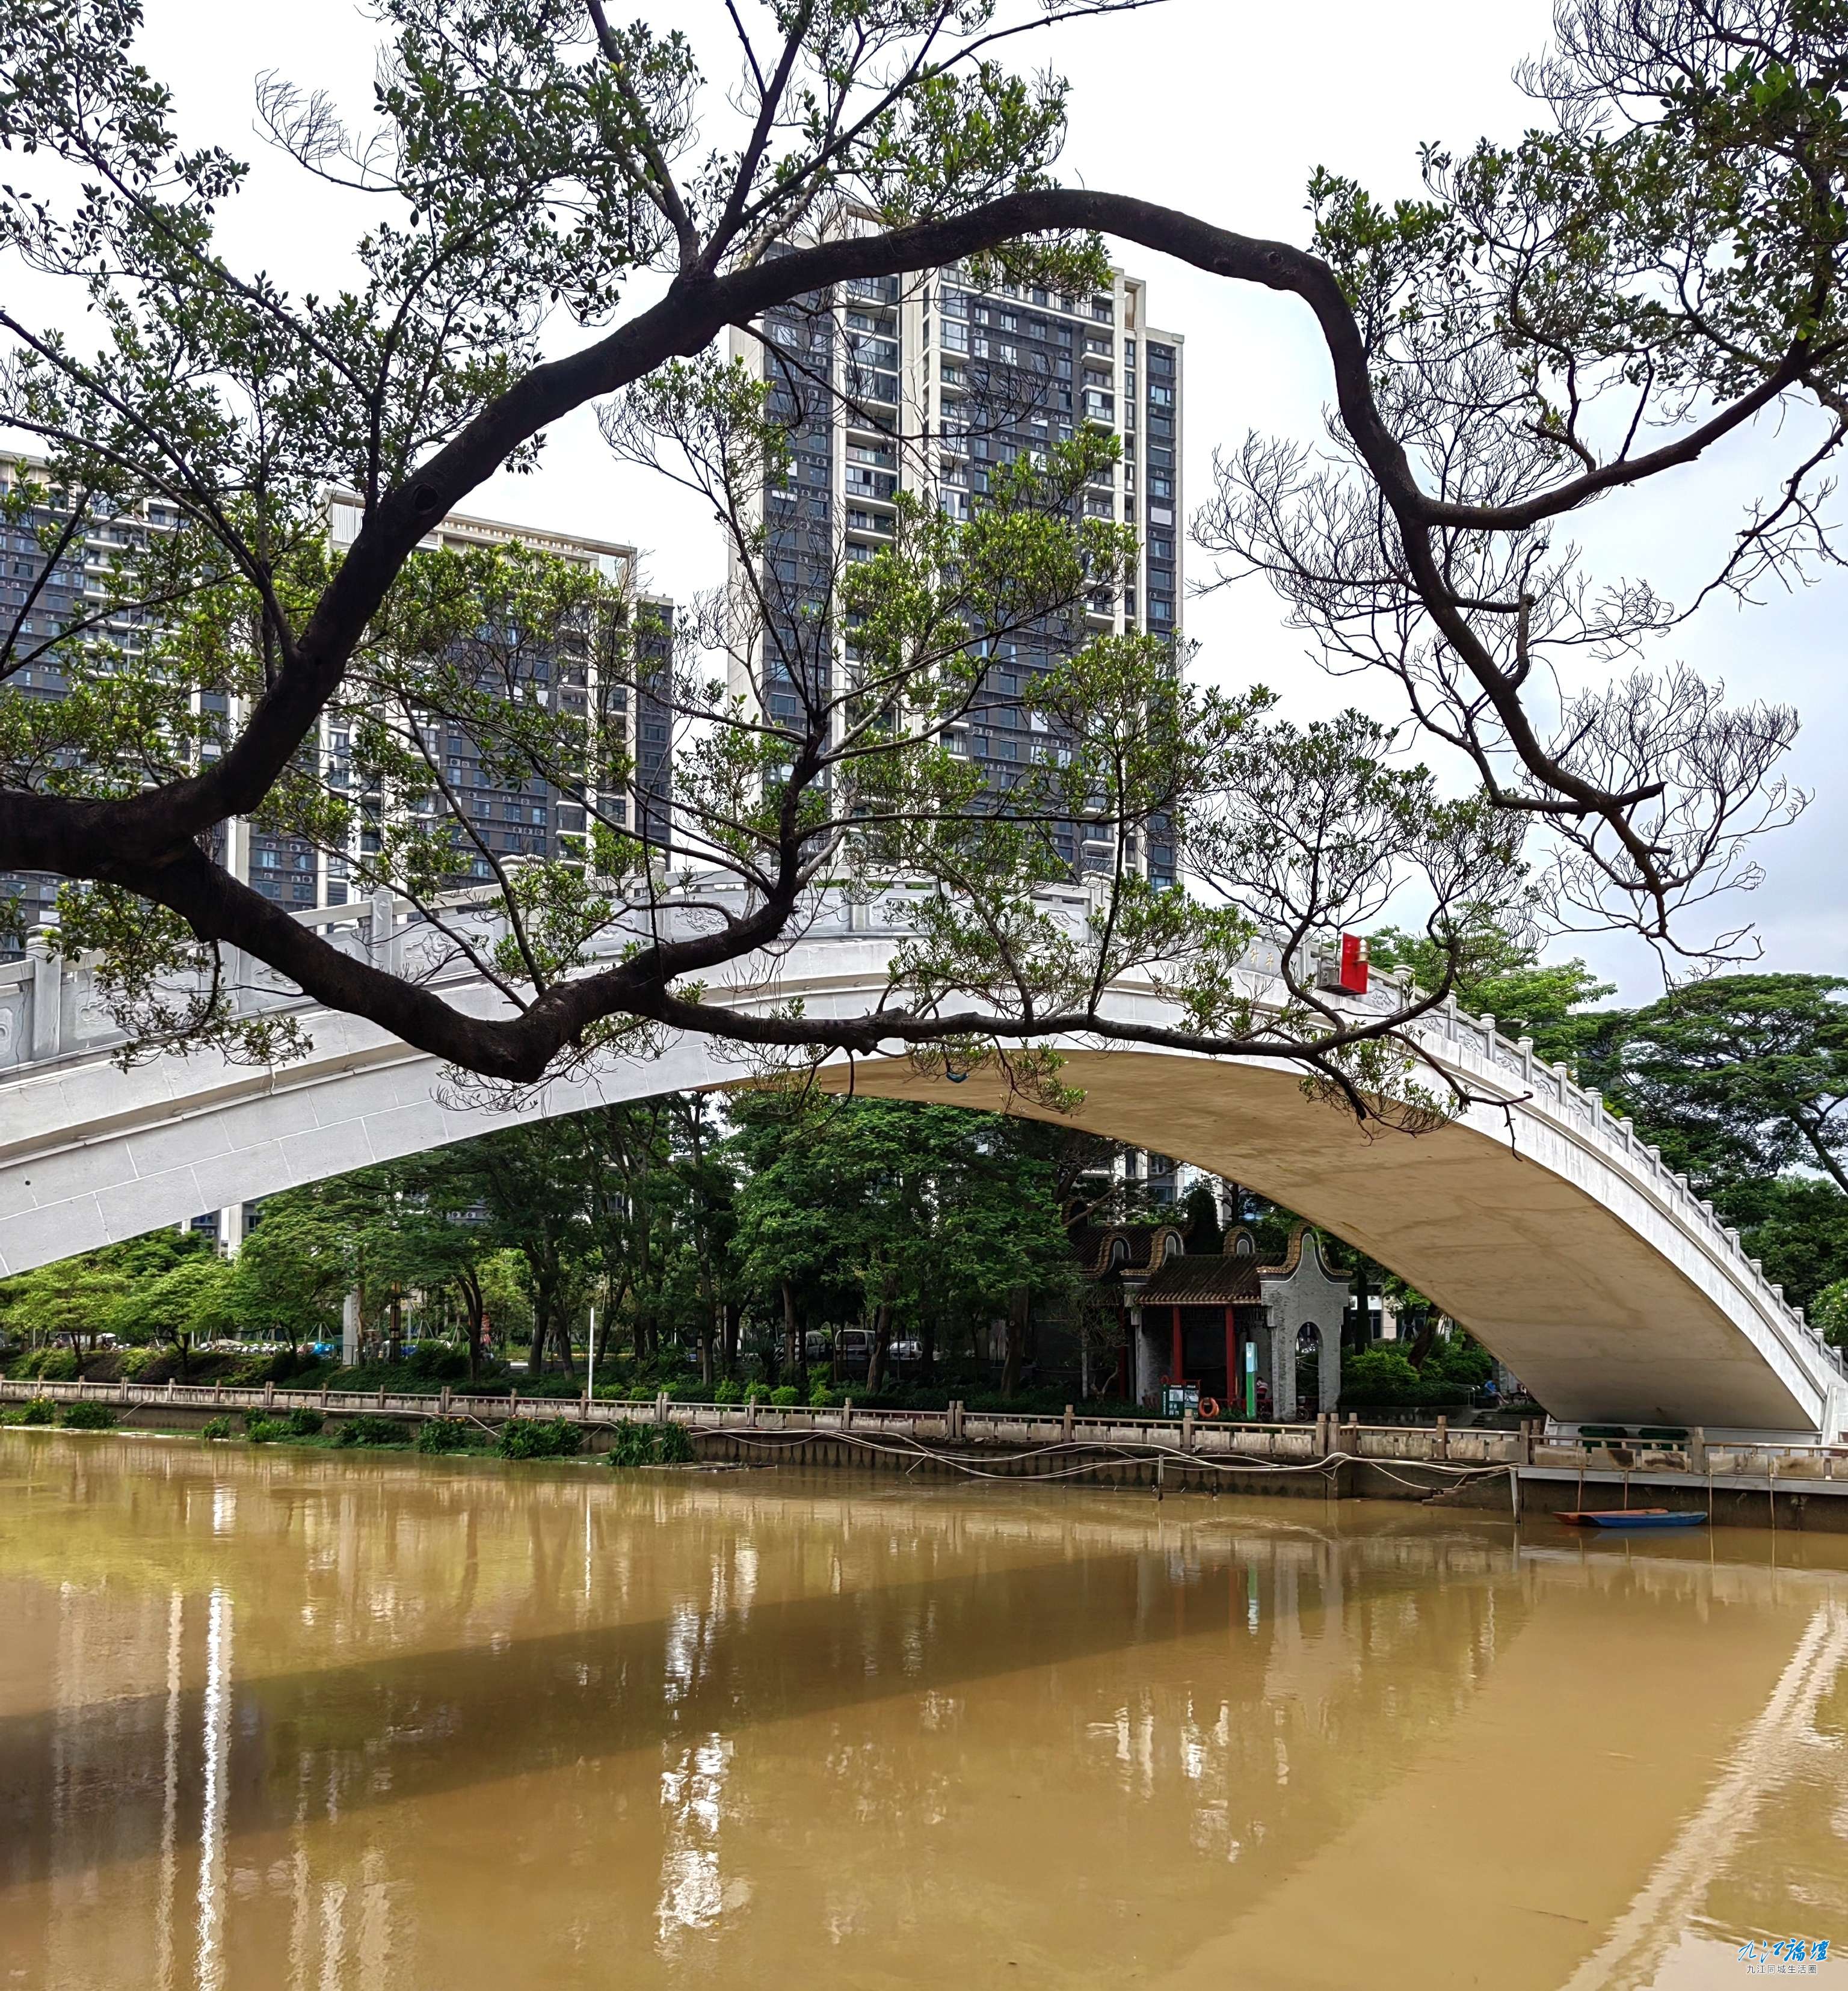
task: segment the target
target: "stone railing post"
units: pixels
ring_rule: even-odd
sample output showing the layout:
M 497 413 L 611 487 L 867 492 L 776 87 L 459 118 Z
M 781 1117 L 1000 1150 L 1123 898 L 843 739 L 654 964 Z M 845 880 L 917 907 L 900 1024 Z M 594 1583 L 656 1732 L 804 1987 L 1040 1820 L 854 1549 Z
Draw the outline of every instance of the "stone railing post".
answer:
M 1073 1441 L 1074 1428 L 1074 1407 L 1069 1404 L 1064 1406 L 1062 1424 L 1062 1441 L 1068 1444 Z
M 57 1057 L 62 1048 L 62 962 L 52 951 L 50 936 L 41 930 L 28 937 L 27 951 L 31 965 L 32 1009 L 29 1047 L 34 1060 Z
M 374 965 L 390 974 L 398 973 L 400 948 L 396 938 L 396 907 L 394 896 L 390 888 L 379 888 L 373 893 L 369 907 L 369 941 Z
M 1195 1413 L 1190 1407 L 1184 1409 L 1182 1421 L 1181 1446 L 1184 1452 L 1191 1453 L 1194 1448 Z
M 1447 1414 L 1439 1414 L 1436 1421 L 1436 1458 L 1440 1460 L 1447 1460 L 1448 1456 L 1449 1421 Z

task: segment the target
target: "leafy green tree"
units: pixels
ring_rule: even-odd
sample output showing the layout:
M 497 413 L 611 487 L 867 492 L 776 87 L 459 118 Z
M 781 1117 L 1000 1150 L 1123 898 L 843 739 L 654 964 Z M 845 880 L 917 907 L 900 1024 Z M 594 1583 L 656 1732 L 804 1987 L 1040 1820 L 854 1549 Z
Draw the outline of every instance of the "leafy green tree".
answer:
M 1612 1026 L 1597 1064 L 1607 1095 L 1632 1115 L 1676 1166 L 1701 1183 L 1709 1195 L 1736 1182 L 1774 1177 L 1793 1167 L 1819 1171 L 1848 1193 L 1848 1005 L 1840 999 L 1848 981 L 1818 975 L 1755 974 L 1723 975 L 1680 988 Z
M 339 1336 L 343 1296 L 365 1281 L 366 1266 L 361 1233 L 375 1206 L 375 1198 L 350 1176 L 308 1186 L 267 1199 L 236 1260 L 233 1302 L 241 1320 L 252 1329 L 277 1332 L 297 1345 Z
M 774 1092 L 744 1106 L 740 1149 L 753 1158 L 739 1194 L 739 1243 L 746 1278 L 774 1285 L 793 1343 L 808 1320 L 841 1317 L 843 1299 L 871 1331 L 867 1387 L 880 1387 L 895 1326 L 916 1327 L 927 1373 L 934 1370 L 941 1330 L 948 1324 L 969 1330 L 999 1315 L 1007 1322 L 1002 1388 L 1018 1388 L 1034 1296 L 1053 1294 L 1070 1301 L 1077 1285 L 1052 1158 L 1064 1131 L 1027 1120 L 878 1100 L 832 1101 Z
M 1828 1341 L 1834 1346 L 1848 1348 L 1848 1275 L 1833 1281 L 1816 1295 L 1812 1310 L 1813 1319 Z
M 1183 1202 L 1179 1217 L 1187 1227 L 1187 1245 L 1189 1254 L 1210 1254 L 1220 1251 L 1225 1231 L 1220 1220 L 1218 1199 L 1210 1183 L 1196 1183 Z
M 36 1343 L 69 1336 L 75 1346 L 107 1332 L 131 1344 L 165 1338 L 138 1310 L 139 1296 L 168 1273 L 210 1261 L 216 1265 L 209 1243 L 196 1234 L 165 1229 L 0 1281 L 0 1332 Z
M 138 1278 L 116 1302 L 108 1317 L 111 1331 L 128 1340 L 165 1343 L 175 1348 L 184 1375 L 192 1346 L 233 1333 L 237 1323 L 233 1303 L 234 1273 L 231 1266 L 209 1249 L 186 1254 L 155 1276 Z
M 1255 1007 L 1239 966 L 1258 937 L 1307 944 L 1370 921 L 1408 883 L 1431 900 L 1440 939 L 1516 889 L 1524 825 L 1547 825 L 1551 899 L 1673 948 L 1714 894 L 1748 874 L 1748 839 L 1795 808 L 1775 774 L 1795 719 L 1778 708 L 1730 713 L 1693 674 L 1589 671 L 1670 626 L 1646 583 L 1604 587 L 1579 566 L 1564 522 L 1688 464 L 1761 415 L 1788 414 L 1765 499 L 1712 557 L 1718 591 L 1810 570 L 1833 550 L 1819 502 L 1846 426 L 1848 203 L 1833 9 L 1754 0 L 1715 10 L 1571 0 L 1532 83 L 1539 123 L 1517 145 L 1427 150 L 1424 196 L 1390 205 L 1320 172 L 1307 246 L 1258 240 L 1155 203 L 1056 183 L 1066 87 L 1011 67 L 1026 31 L 1125 10 L 1134 0 L 869 0 L 711 12 L 733 73 L 709 80 L 679 26 L 611 23 L 604 5 L 385 0 L 372 128 L 274 76 L 258 86 L 258 129 L 341 222 L 362 192 L 352 281 L 330 291 L 241 265 L 220 229 L 249 179 L 245 162 L 184 133 L 175 97 L 137 56 L 139 7 L 15 0 L 0 19 L 0 250 L 30 276 L 0 284 L 0 421 L 50 451 L 50 471 L 7 514 L 53 550 L 89 507 L 148 508 L 101 589 L 45 640 L 15 603 L 0 624 L 0 870 L 63 880 L 58 944 L 100 953 L 96 986 L 141 1048 L 208 1042 L 267 1060 L 297 1047 L 291 1026 L 234 1009 L 226 948 L 465 1070 L 516 1086 L 685 1029 L 791 1060 L 900 1044 L 968 1063 L 1000 1054 L 1049 1100 L 1058 1081 L 1032 1047 L 1070 1035 L 1141 1041 L 1101 994 L 1124 974 L 1154 974 L 1176 992 L 1179 1048 L 1292 1060 L 1356 1112 L 1376 1111 L 1407 1072 L 1387 1013 L 1350 1027 L 1298 986 L 1280 1016 Z M 966 517 L 907 500 L 880 556 L 820 577 L 839 612 L 813 616 L 771 548 L 818 332 L 848 284 L 969 264 L 979 277 L 1081 297 L 1107 270 L 1104 233 L 1292 298 L 1334 375 L 1332 441 L 1256 437 L 1225 454 L 1203 526 L 1227 577 L 1261 572 L 1332 661 L 1383 673 L 1413 733 L 1468 775 L 1466 795 L 1400 761 L 1393 730 L 1354 715 L 1302 728 L 1271 718 L 1267 695 L 1189 684 L 1164 641 L 1091 627 L 1135 570 L 1132 532 L 1084 502 L 1116 446 L 1082 424 L 1033 461 L 997 466 Z M 716 597 L 683 652 L 623 587 L 539 556 L 422 550 L 434 523 L 504 468 L 533 468 L 547 431 L 594 403 L 611 448 L 689 483 L 710 502 L 747 580 Z M 916 931 L 880 999 L 854 1013 L 742 1010 L 700 999 L 713 975 L 795 930 L 829 884 L 916 883 Z M 397 890 L 498 989 L 489 1009 L 291 920 L 218 860 L 241 815 L 348 861 L 356 890 Z M 429 743 L 446 727 L 470 736 L 496 777 L 545 781 L 585 819 L 577 855 L 513 866 Z M 997 640 L 1031 628 L 1053 645 L 1053 666 L 1017 697 L 1063 744 L 996 804 L 955 731 L 995 696 Z M 676 887 L 689 917 L 652 923 L 661 832 L 613 718 L 648 694 L 674 724 L 674 848 L 724 891 Z M 1074 876 L 1074 828 L 1107 853 L 1083 928 L 1054 930 L 1033 892 Z M 1132 856 L 1160 834 L 1197 890 L 1156 892 Z M 712 354 L 733 327 L 762 342 L 772 377 Z M 357 533 L 336 553 L 325 527 L 328 489 L 354 494 Z M 43 699 L 14 681 L 31 662 L 56 666 L 71 695 Z M 785 706 L 769 695 L 764 658 L 788 630 Z M 713 649 L 746 673 L 748 697 L 711 682 Z
M 570 1325 L 592 1288 L 594 1241 L 590 1221 L 593 1186 L 585 1132 L 574 1117 L 513 1125 L 441 1152 L 440 1195 L 451 1212 L 469 1211 L 478 1217 L 478 1249 L 504 1249 L 516 1254 L 521 1284 L 533 1311 L 528 1370 L 536 1378 L 553 1353 L 567 1374 L 573 1370 Z M 434 1165 L 420 1175 L 419 1181 L 433 1186 L 440 1179 Z
M 1715 1203 L 1728 1223 L 1739 1229 L 1744 1251 L 1762 1262 L 1766 1278 L 1782 1285 L 1791 1304 L 1809 1309 L 1826 1287 L 1848 1275 L 1848 1199 L 1829 1181 L 1811 1176 L 1787 1175 L 1768 1179 L 1735 1181 L 1724 1186 Z

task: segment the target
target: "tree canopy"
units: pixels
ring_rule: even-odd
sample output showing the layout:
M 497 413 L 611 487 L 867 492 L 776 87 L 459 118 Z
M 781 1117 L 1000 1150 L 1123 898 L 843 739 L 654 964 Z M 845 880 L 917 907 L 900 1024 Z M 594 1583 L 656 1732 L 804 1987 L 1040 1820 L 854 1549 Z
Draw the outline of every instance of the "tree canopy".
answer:
M 11 610 L 0 649 L 0 867 L 63 879 L 60 944 L 101 951 L 97 985 L 143 1047 L 206 1043 L 265 1060 L 291 1050 L 288 1030 L 237 1013 L 231 951 L 470 1073 L 517 1085 L 688 1029 L 795 1060 L 839 1051 L 1005 1059 L 1017 1084 L 1056 1084 L 1033 1047 L 1061 1034 L 1292 1059 L 1361 1111 L 1404 1079 L 1403 1015 L 1344 1016 L 1302 968 L 1313 942 L 1371 921 L 1408 879 L 1426 895 L 1447 990 L 1469 909 L 1506 900 L 1530 860 L 1557 917 L 1630 927 L 1666 951 L 1710 949 L 1709 902 L 1754 876 L 1751 838 L 1799 805 L 1775 771 L 1795 719 L 1635 660 L 1688 611 L 1583 566 L 1564 525 L 1670 475 L 1763 414 L 1781 420 L 1779 479 L 1716 548 L 1707 594 L 1802 575 L 1831 553 L 1819 502 L 1848 424 L 1841 6 L 1753 0 L 1561 0 L 1554 46 L 1526 71 L 1537 121 L 1517 143 L 1427 151 L 1424 197 L 1387 205 L 1332 170 L 1315 175 L 1308 246 L 1244 236 L 1217 219 L 1057 180 L 1065 86 L 1013 66 L 1034 34 L 1136 9 L 1140 0 L 808 0 L 727 12 L 734 73 L 708 79 L 679 27 L 611 22 L 600 0 L 388 0 L 371 122 L 274 76 L 257 93 L 263 138 L 328 189 L 329 228 L 359 205 L 350 282 L 325 294 L 234 261 L 216 230 L 249 177 L 243 161 L 186 139 L 168 88 L 136 59 L 137 0 L 15 0 L 0 22 L 0 255 L 35 277 L 0 298 L 0 422 L 48 451 L 48 488 L 14 493 L 10 517 L 60 546 L 90 508 L 157 508 L 162 523 L 122 546 L 106 606 L 86 602 L 47 645 Z M 988 279 L 1081 293 L 1102 274 L 1107 237 L 1297 298 L 1333 377 L 1329 436 L 1230 442 L 1197 530 L 1227 577 L 1266 575 L 1332 664 L 1386 674 L 1414 740 L 1467 772 L 1462 794 L 1402 757 L 1403 740 L 1356 714 L 1298 728 L 1264 693 L 1203 689 L 1150 638 L 1092 631 L 1086 608 L 1120 591 L 1131 529 L 1081 500 L 1113 444 L 1084 431 L 1008 469 L 966 519 L 910 503 L 885 553 L 822 582 L 838 612 L 805 611 L 764 556 L 817 325 L 839 284 L 967 264 Z M 532 468 L 551 426 L 594 405 L 611 444 L 705 493 L 741 564 L 667 642 L 623 590 L 538 558 L 418 551 L 434 524 L 501 467 Z M 918 888 L 889 992 L 865 1013 L 744 1013 L 704 999 L 721 971 L 799 928 L 820 893 L 897 880 Z M 369 959 L 266 901 L 221 860 L 238 816 L 353 854 L 355 887 L 410 898 L 434 938 L 415 963 Z M 584 812 L 577 859 L 500 864 L 430 745 L 451 720 Z M 1022 697 L 1070 743 L 996 805 L 951 737 L 993 675 L 996 638 L 1026 626 L 1054 634 L 1053 667 Z M 655 820 L 609 807 L 634 773 L 604 703 L 649 690 L 672 718 L 674 875 Z M 1073 873 L 1051 831 L 1076 819 L 1106 853 L 1077 930 L 1047 920 L 1033 890 Z M 1111 1014 L 1103 991 L 1125 974 L 1155 979 L 1177 1005 L 1170 1029 Z M 1278 944 L 1292 986 L 1281 1014 L 1256 1007 L 1242 964 L 1258 938 Z M 1189 889 L 1157 892 L 1132 855 L 1160 827 Z M 585 698 L 551 699 L 529 664 L 535 645 L 572 658 Z M 783 386 L 712 352 L 731 327 L 757 339 Z M 468 965 L 501 989 L 498 1009 L 451 1000 L 444 972 Z M 325 529 L 328 490 L 354 495 L 358 533 L 338 554 Z M 17 673 L 49 655 L 67 696 L 26 697 Z M 763 659 L 779 643 L 796 699 L 772 710 Z M 757 674 L 742 700 L 714 672 L 720 659 Z M 487 874 L 458 903 L 458 855 Z M 73 308 L 33 315 L 49 282 Z
M 1644 1009 L 1604 1020 L 1594 1067 L 1604 1088 L 1646 1126 L 1672 1163 L 1711 1192 L 1738 1182 L 1771 1178 L 1794 1168 L 1826 1175 L 1837 1191 L 1848 1192 L 1848 1004 L 1842 1000 L 1848 981 L 1819 975 L 1727 975 L 1675 989 Z

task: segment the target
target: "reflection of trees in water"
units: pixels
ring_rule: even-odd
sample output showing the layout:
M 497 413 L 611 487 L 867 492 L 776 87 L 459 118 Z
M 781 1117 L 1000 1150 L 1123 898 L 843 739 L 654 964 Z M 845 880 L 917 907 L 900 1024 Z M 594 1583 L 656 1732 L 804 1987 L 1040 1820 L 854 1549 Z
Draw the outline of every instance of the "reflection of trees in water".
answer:
M 751 1967 L 766 1858 L 777 1874 L 775 1921 L 897 1942 L 907 1921 L 1019 1927 L 1023 1939 L 1060 1939 L 1074 1896 L 1120 1898 L 1127 1848 L 1154 1915 L 1177 1911 L 1206 1873 L 1228 1915 L 1326 1843 L 1443 1734 L 1553 1588 L 1664 1613 L 1673 1628 L 1764 1599 L 1763 1569 L 1515 1550 L 1501 1526 L 1402 1512 L 1114 1496 L 974 1494 L 765 1479 L 612 1480 L 600 1471 L 512 1475 L 156 1447 L 153 1472 L 85 1464 L 78 1502 L 39 1505 L 31 1539 L 10 1533 L 0 1565 L 33 1577 L 23 1640 L 60 1691 L 0 1722 L 0 1887 L 47 1880 L 58 1918 L 165 1848 L 174 1827 L 195 1848 L 206 1819 L 208 1586 L 158 1586 L 176 1568 L 206 1572 L 236 1608 L 237 1661 L 215 1804 L 233 1880 L 222 1925 L 230 1955 L 271 1912 L 236 1894 L 237 1871 L 288 1874 L 287 1951 L 313 1982 L 325 1955 L 414 1957 L 414 1978 L 472 1966 L 424 1903 L 443 1888 L 421 1829 L 460 1805 L 478 1839 L 592 1899 L 597 1938 L 636 1954 L 720 1941 L 728 1965 Z M 235 1525 L 213 1537 L 213 1481 L 238 1487 Z M 1020 1874 L 1057 1846 L 1058 1885 L 1023 1890 Z M 526 1899 L 510 1883 L 467 1905 L 489 1919 Z M 120 1941 L 151 1940 L 153 1910 L 121 1916 Z M 140 1572 L 120 1552 L 130 1526 L 146 1548 Z M 182 1663 L 167 1686 L 175 1610 Z M 63 1631 L 42 1636 L 52 1595 Z M 162 1908 L 190 1930 L 193 1903 Z

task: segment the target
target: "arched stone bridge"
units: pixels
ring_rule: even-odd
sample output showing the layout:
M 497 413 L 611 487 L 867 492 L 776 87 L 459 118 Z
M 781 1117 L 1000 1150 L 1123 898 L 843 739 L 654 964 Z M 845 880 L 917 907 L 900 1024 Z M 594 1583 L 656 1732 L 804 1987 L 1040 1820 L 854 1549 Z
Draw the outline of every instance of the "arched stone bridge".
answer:
M 1067 1076 L 1085 1092 L 1077 1123 L 1238 1180 L 1366 1250 L 1476 1333 L 1558 1418 L 1848 1437 L 1848 1387 L 1840 1362 L 1678 1176 L 1564 1074 L 1452 1006 L 1420 1026 L 1434 1059 L 1492 1101 L 1431 1135 L 1370 1135 L 1332 1108 L 1305 1101 L 1292 1068 L 1263 1062 L 1070 1046 Z M 275 1070 L 237 1067 L 214 1053 L 166 1057 L 123 1074 L 109 1061 L 113 1030 L 93 1002 L 87 975 L 36 952 L 0 972 L 0 1272 L 15 1272 L 213 1210 L 490 1131 L 509 1115 L 451 1098 L 437 1062 L 356 1018 L 316 1010 L 264 970 L 244 975 L 243 1006 L 300 1013 L 314 1049 L 301 1063 Z M 740 965 L 707 1000 L 746 1006 L 800 996 L 810 1015 L 860 1010 L 882 989 L 895 933 L 888 907 L 829 904 L 779 959 Z M 653 1060 L 614 1064 L 594 1082 L 556 1084 L 522 1110 L 532 1118 L 673 1091 L 735 1084 L 745 1071 L 724 1047 L 688 1038 Z M 304 915 L 342 945 L 401 966 L 421 945 L 418 927 L 384 899 Z M 985 1076 L 932 1085 L 901 1059 L 858 1064 L 859 1091 L 975 1107 L 1003 1103 Z M 1166 1006 L 1152 989 L 1129 982 L 1111 990 L 1111 1006 L 1125 1018 L 1162 1021 Z M 1087 903 L 1079 893 L 1048 894 L 1048 910 L 1076 923 Z M 492 992 L 458 978 L 451 999 L 492 1006 Z M 1390 984 L 1368 999 L 1394 1003 Z

